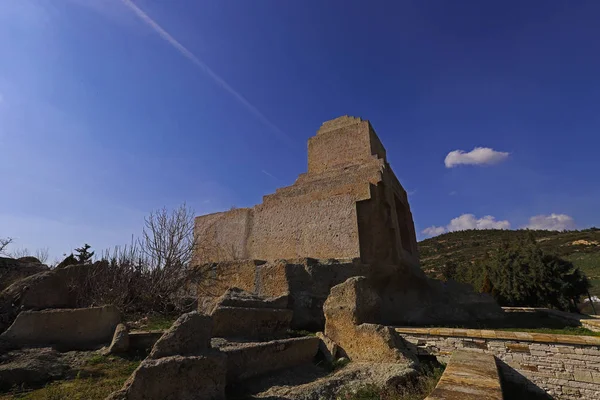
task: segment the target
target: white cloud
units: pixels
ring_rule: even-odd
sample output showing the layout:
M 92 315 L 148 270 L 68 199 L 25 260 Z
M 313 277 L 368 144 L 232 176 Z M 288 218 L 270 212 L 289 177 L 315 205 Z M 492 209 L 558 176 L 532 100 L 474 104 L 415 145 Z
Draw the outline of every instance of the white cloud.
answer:
M 445 227 L 439 226 L 431 226 L 422 231 L 422 233 L 428 236 L 435 236 L 447 232 L 475 229 L 479 230 L 484 229 L 510 229 L 511 225 L 509 221 L 505 220 L 498 220 L 494 217 L 489 215 L 478 219 L 472 214 L 464 214 L 451 220 L 449 224 Z
M 461 150 L 450 151 L 444 161 L 446 168 L 452 168 L 459 165 L 489 165 L 496 164 L 505 160 L 509 156 L 509 152 L 502 152 L 496 151 L 490 148 L 476 147 L 472 151 L 468 152 Z
M 446 228 L 441 226 L 437 227 L 438 226 L 432 226 L 423 230 L 422 233 L 428 236 L 436 236 L 442 234 L 446 232 Z
M 507 220 L 497 221 L 494 217 L 489 215 L 478 219 L 472 214 L 464 214 L 460 216 L 451 220 L 450 224 L 447 227 L 448 231 L 456 231 L 474 229 L 510 229 L 510 224 Z
M 553 213 L 549 215 L 541 215 L 530 217 L 529 224 L 525 227 L 529 229 L 542 230 L 571 230 L 575 229 L 575 223 L 573 218 L 565 214 L 555 214 Z

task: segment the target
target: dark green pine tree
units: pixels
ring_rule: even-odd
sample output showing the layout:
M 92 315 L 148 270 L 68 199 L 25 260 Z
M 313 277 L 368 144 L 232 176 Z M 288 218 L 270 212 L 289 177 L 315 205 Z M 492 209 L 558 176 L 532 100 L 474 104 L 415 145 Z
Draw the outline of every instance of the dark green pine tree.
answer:
M 87 264 L 91 263 L 93 255 L 94 257 L 95 252 L 93 251 L 90 252 L 91 247 L 90 245 L 86 243 L 81 248 L 77 248 L 74 250 L 78 253 L 75 256 L 79 264 Z

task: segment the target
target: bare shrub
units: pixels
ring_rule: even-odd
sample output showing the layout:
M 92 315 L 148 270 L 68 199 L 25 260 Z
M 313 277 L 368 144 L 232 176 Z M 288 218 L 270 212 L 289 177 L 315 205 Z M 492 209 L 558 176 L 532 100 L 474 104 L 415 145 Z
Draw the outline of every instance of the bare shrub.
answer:
M 6 248 L 13 242 L 13 238 L 8 237 L 6 238 L 0 238 L 0 254 L 2 254 L 7 255 Z
M 141 250 L 151 263 L 151 267 L 158 269 L 166 269 L 174 266 L 179 267 L 190 264 L 196 240 L 194 236 L 194 213 L 185 203 L 171 212 L 165 208 L 151 212 L 149 216 L 144 220 L 145 224 L 139 244 Z
M 32 255 L 28 248 L 18 248 L 8 253 L 11 258 L 18 259 L 24 257 L 32 256 Z
M 49 258 L 49 249 L 47 248 L 40 248 L 42 249 L 37 249 L 34 254 L 34 258 L 35 256 L 42 264 L 46 264 Z
M 82 306 L 113 304 L 129 314 L 156 312 L 163 314 L 188 311 L 196 306 L 196 287 L 199 282 L 210 277 L 210 266 L 193 266 L 191 260 L 196 241 L 194 235 L 194 212 L 184 204 L 171 212 L 165 208 L 153 212 L 146 218 L 141 238 L 136 241 L 133 237 L 130 245 L 104 251 L 99 262 L 93 265 L 84 285 L 77 290 Z

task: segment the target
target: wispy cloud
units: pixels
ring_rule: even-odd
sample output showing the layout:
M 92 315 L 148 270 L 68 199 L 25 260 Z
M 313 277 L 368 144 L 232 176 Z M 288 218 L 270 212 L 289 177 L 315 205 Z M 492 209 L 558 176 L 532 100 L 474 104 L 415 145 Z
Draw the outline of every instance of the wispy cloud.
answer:
M 264 170 L 261 170 L 262 173 L 276 180 L 280 180 L 272 174 L 267 171 L 263 169 Z
M 452 168 L 461 165 L 489 165 L 496 164 L 505 160 L 509 156 L 509 152 L 500 152 L 490 148 L 477 147 L 469 152 L 466 152 L 462 150 L 455 150 L 448 153 L 444 161 L 446 168 Z
M 122 0 L 123 4 L 127 6 L 132 12 L 155 31 L 158 35 L 199 68 L 211 79 L 232 96 L 252 113 L 258 119 L 272 130 L 279 138 L 289 142 L 290 138 L 242 95 L 231 86 L 222 78 L 217 74 L 195 55 L 178 41 L 140 8 L 130 0 Z

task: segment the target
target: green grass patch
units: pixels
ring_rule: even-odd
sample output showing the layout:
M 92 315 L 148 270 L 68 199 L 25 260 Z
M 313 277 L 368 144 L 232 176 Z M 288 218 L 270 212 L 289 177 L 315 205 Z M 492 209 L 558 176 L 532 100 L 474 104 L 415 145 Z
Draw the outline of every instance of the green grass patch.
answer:
M 495 330 L 504 331 L 508 331 L 527 332 L 549 334 L 576 335 L 583 336 L 600 336 L 600 332 L 595 332 L 585 328 L 581 327 L 566 327 L 561 329 L 545 328 L 498 328 Z
M 18 399 L 31 400 L 103 400 L 111 393 L 121 388 L 124 383 L 140 363 L 140 359 L 130 359 L 114 356 L 108 356 L 94 355 L 87 360 L 73 379 L 52 382 L 40 389 L 29 391 L 14 392 L 0 395 L 0 400 Z
M 294 338 L 312 336 L 316 336 L 316 333 L 314 332 L 309 331 L 305 330 L 289 330 L 288 329 L 287 334 L 290 338 Z
M 130 315 L 126 316 L 127 323 L 132 329 L 149 330 L 165 330 L 169 329 L 179 316 L 177 315 L 171 315 L 151 314 L 149 315 Z

